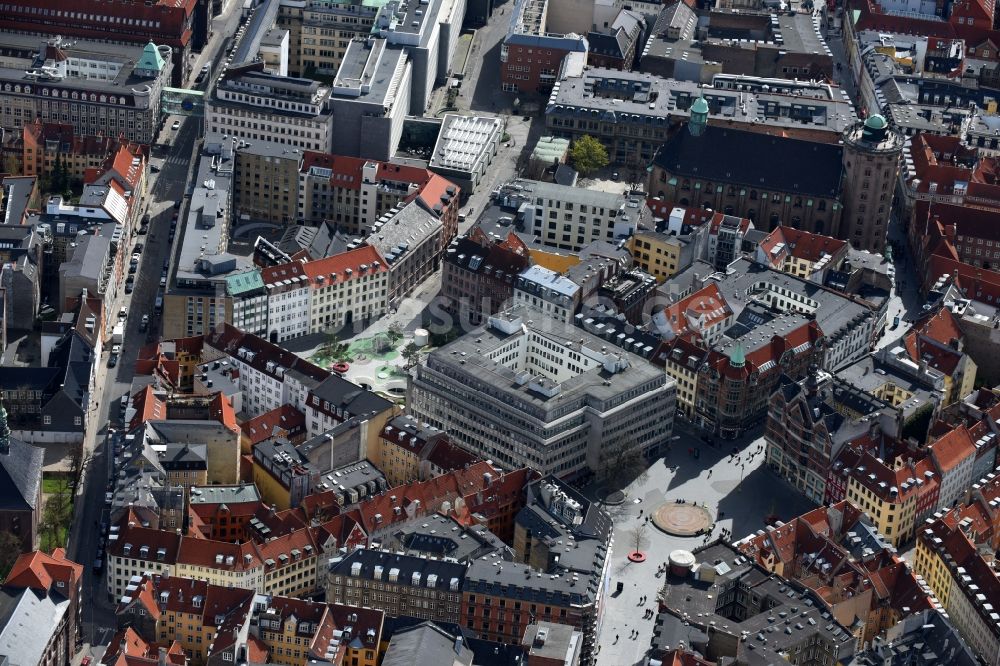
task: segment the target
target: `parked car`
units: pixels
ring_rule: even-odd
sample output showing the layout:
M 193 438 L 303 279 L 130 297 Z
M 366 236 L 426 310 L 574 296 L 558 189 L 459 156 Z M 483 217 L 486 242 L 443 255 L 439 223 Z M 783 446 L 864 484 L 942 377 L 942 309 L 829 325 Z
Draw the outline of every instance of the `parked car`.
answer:
M 119 359 L 119 352 L 112 352 L 109 356 L 107 364 L 107 368 L 113 368 L 116 366 Z
M 135 245 L 134 250 L 135 254 L 141 254 L 141 253 L 144 248 L 144 243 L 140 242 Z
M 127 306 L 122 306 L 119 311 L 118 316 L 119 321 L 123 321 L 127 318 L 128 310 Z

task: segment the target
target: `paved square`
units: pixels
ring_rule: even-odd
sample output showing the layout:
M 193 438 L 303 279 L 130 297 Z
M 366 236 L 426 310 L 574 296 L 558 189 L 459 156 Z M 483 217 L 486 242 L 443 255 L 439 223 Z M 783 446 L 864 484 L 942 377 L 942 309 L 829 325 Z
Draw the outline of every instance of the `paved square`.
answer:
M 606 507 L 615 522 L 611 556 L 610 595 L 607 599 L 598 638 L 599 651 L 597 660 L 598 666 L 628 666 L 640 663 L 649 649 L 657 605 L 657 596 L 664 581 L 658 570 L 674 549 L 692 550 L 706 542 L 706 535 L 687 537 L 670 536 L 646 520 L 664 504 L 671 505 L 679 499 L 704 507 L 715 521 L 711 538 L 717 537 L 723 529 L 728 529 L 737 539 L 764 527 L 764 516 L 773 513 L 786 520 L 815 507 L 812 503 L 764 467 L 763 438 L 719 444 L 722 448 L 714 448 L 700 441 L 697 436 L 678 429 L 680 439 L 672 444 L 673 451 L 663 460 L 658 461 L 626 489 L 624 504 Z M 634 545 L 634 528 L 644 526 L 646 563 L 630 563 L 626 557 Z M 735 445 L 740 448 L 740 459 L 731 459 L 729 453 Z M 695 459 L 688 450 L 698 448 L 701 456 Z M 623 593 L 615 595 L 618 581 L 623 583 Z M 629 638 L 633 630 L 638 631 L 636 639 Z

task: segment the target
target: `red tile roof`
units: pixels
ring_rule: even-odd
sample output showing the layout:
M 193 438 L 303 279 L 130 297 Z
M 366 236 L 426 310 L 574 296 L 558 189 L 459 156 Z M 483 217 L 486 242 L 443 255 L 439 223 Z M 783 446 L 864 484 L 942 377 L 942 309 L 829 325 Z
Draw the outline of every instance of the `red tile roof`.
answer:
M 426 460 L 436 467 L 444 471 L 449 471 L 466 468 L 482 459 L 457 444 L 452 442 L 446 438 L 432 442 L 430 450 L 426 455 Z
M 263 664 L 269 662 L 270 651 L 269 647 L 262 641 L 258 637 L 251 634 L 247 641 L 247 661 L 250 663 L 256 663 Z
M 252 445 L 273 437 L 280 436 L 292 439 L 305 433 L 305 415 L 292 405 L 286 404 L 275 409 L 248 420 L 240 426 L 243 436 L 247 438 Z
M 209 407 L 211 417 L 233 432 L 237 432 L 239 429 L 236 420 L 235 412 L 230 398 L 225 395 L 221 392 L 217 392 L 212 398 Z
M 283 291 L 299 288 L 305 288 L 308 280 L 304 266 L 301 262 L 293 261 L 294 262 L 267 267 L 261 269 L 261 277 L 267 289 Z M 287 280 L 289 284 L 284 284 Z
M 181 541 L 177 556 L 177 562 L 186 564 L 190 566 L 201 566 L 232 571 L 241 571 L 258 567 L 262 560 L 251 543 L 240 544 L 204 539 L 192 539 L 186 538 Z M 221 562 L 217 559 L 222 556 Z
M 54 581 L 61 581 L 69 587 L 74 587 L 83 578 L 83 566 L 66 558 L 65 550 L 57 547 L 50 556 L 40 551 L 22 554 L 18 557 L 4 581 L 4 585 L 22 588 L 27 588 L 49 591 Z
M 465 468 L 452 471 L 425 481 L 414 482 L 393 488 L 362 502 L 354 509 L 323 523 L 323 531 L 337 541 L 338 547 L 345 545 L 345 540 L 355 538 L 364 541 L 372 533 L 389 529 L 391 525 L 408 520 L 412 517 L 437 512 L 445 501 L 449 501 L 453 507 L 457 507 L 456 498 L 463 498 L 467 513 L 480 513 L 488 518 L 503 509 L 504 501 L 519 498 L 524 486 L 534 473 L 526 469 L 503 474 L 484 460 Z M 317 540 L 322 543 L 326 537 L 318 535 Z M 490 503 L 488 498 L 497 498 Z
M 976 451 L 974 442 L 969 435 L 967 428 L 963 425 L 953 429 L 947 434 L 941 437 L 930 444 L 929 448 L 936 464 L 942 475 L 948 473 L 965 460 L 975 456 Z
M 306 173 L 314 167 L 330 169 L 332 173 L 330 180 L 336 187 L 360 190 L 362 179 L 363 168 L 367 160 L 360 158 L 305 151 L 300 166 L 300 173 Z
M 423 182 L 418 194 L 410 198 L 418 201 L 425 210 L 434 214 L 440 214 L 440 209 L 448 205 L 453 205 L 460 200 L 460 188 L 452 182 L 441 176 L 428 171 L 428 177 Z M 382 166 L 395 166 L 385 164 Z
M 165 555 L 160 561 L 168 563 L 176 561 L 181 539 L 177 533 L 142 527 L 137 521 L 136 516 L 130 509 L 122 517 L 119 522 L 120 532 L 119 538 L 107 546 L 108 555 L 123 556 L 125 545 L 131 545 L 129 557 L 138 559 L 141 546 L 147 546 L 149 550 L 149 556 L 155 559 L 159 548 L 165 548 Z
M 153 343 L 140 348 L 135 365 L 135 374 L 146 376 L 156 375 L 163 379 L 167 385 L 176 388 L 180 382 L 180 366 L 179 361 L 162 353 L 160 344 Z
M 771 235 L 779 232 L 791 255 L 796 258 L 814 263 L 820 260 L 825 254 L 833 258 L 846 254 L 848 242 L 826 236 L 783 226 L 777 228 Z
M 148 385 L 132 397 L 132 405 L 136 411 L 135 414 L 129 424 L 129 429 L 133 430 L 149 420 L 167 418 L 167 408 L 165 396 L 157 396 L 152 385 Z
M 335 283 L 347 282 L 353 279 L 368 275 L 383 273 L 389 269 L 387 263 L 373 246 L 365 245 L 358 248 L 304 264 L 303 269 L 310 285 L 316 289 Z
M 110 666 L 159 666 L 159 645 L 146 641 L 130 627 L 126 627 L 115 634 L 111 639 L 100 663 Z M 166 650 L 166 664 L 170 666 L 187 666 L 187 657 L 180 643 L 174 640 Z
M 683 337 L 689 334 L 701 339 L 703 331 L 733 315 L 733 312 L 715 282 L 709 284 L 685 298 L 664 308 L 662 320 L 671 337 Z

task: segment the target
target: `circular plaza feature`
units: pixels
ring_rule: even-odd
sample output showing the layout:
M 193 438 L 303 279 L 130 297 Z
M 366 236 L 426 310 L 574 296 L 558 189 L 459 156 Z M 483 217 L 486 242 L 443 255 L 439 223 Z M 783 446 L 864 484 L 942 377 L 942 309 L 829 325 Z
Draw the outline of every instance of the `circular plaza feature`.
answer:
M 697 535 L 708 531 L 714 522 L 714 518 L 709 510 L 696 504 L 667 502 L 663 504 L 654 511 L 652 518 L 654 524 L 661 530 L 673 536 L 688 537 Z

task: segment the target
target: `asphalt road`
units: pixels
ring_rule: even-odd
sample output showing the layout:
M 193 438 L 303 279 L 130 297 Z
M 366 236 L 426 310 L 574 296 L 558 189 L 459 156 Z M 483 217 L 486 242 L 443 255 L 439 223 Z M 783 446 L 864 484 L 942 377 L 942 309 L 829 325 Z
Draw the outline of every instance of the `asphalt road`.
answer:
M 77 665 L 84 656 L 91 655 L 96 662 L 102 655 L 115 627 L 112 601 L 107 597 L 103 575 L 95 575 L 92 567 L 104 538 L 100 528 L 112 462 L 108 456 L 113 454 L 106 442 L 110 428 L 120 428 L 122 414 L 120 398 L 130 390 L 138 350 L 148 342 L 159 339 L 159 322 L 153 310 L 164 260 L 172 254 L 168 238 L 175 205 L 184 195 L 197 141 L 201 131 L 201 118 L 165 117 L 159 143 L 153 147 L 150 161 L 160 172 L 150 172 L 147 196 L 147 211 L 151 218 L 147 234 L 132 236 L 129 248 L 140 242 L 144 244 L 133 293 L 122 294 L 120 302 L 108 305 L 108 317 L 116 317 L 120 307 L 126 305 L 129 314 L 119 360 L 114 368 L 107 368 L 108 352 L 100 361 L 90 422 L 95 425 L 85 440 L 85 451 L 93 457 L 85 470 L 82 494 L 77 497 L 75 514 L 69 540 L 69 558 L 84 565 L 85 596 L 93 601 L 83 607 L 82 650 L 73 659 Z M 193 70 L 196 75 L 205 62 L 219 63 L 222 43 L 235 31 L 240 14 L 239 3 L 233 1 L 229 12 L 215 20 L 215 33 L 208 47 L 197 57 Z M 150 314 L 151 321 L 147 332 L 139 332 L 142 314 Z M 181 122 L 178 130 L 170 129 L 174 121 Z

